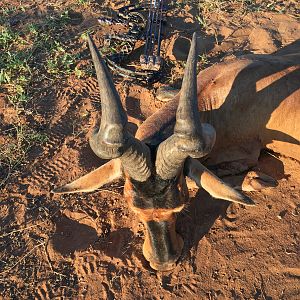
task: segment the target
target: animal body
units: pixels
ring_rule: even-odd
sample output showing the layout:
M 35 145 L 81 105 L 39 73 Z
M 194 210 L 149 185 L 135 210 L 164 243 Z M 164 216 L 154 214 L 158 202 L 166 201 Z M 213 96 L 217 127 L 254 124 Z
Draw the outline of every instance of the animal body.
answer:
M 186 67 L 181 92 L 159 111 L 148 118 L 139 128 L 134 137 L 127 130 L 127 117 L 108 70 L 90 36 L 89 45 L 95 67 L 100 89 L 102 112 L 101 124 L 90 139 L 91 148 L 99 157 L 111 160 L 99 168 L 67 185 L 53 191 L 57 193 L 90 192 L 120 177 L 125 177 L 124 194 L 129 206 L 144 224 L 145 230 L 145 239 L 143 247 L 143 253 L 153 269 L 162 271 L 173 269 L 182 251 L 183 241 L 176 231 L 176 213 L 182 210 L 188 199 L 186 177 L 190 178 L 216 198 L 247 205 L 255 205 L 251 199 L 227 185 L 207 169 L 200 161 L 205 159 L 207 165 L 222 164 L 231 172 L 238 172 L 254 165 L 262 148 L 266 147 L 300 160 L 300 59 L 300 55 L 272 56 L 259 56 L 251 55 L 218 64 L 196 74 L 197 54 L 197 38 L 194 34 Z
M 248 55 L 217 64 L 201 72 L 197 79 L 197 93 L 198 105 L 201 121 L 208 123 L 214 127 L 217 135 L 216 142 L 211 152 L 205 157 L 206 165 L 216 165 L 224 163 L 235 165 L 231 162 L 238 162 L 247 168 L 256 164 L 261 149 L 267 148 L 300 161 L 300 46 L 299 45 L 299 53 L 282 56 L 260 55 Z M 148 118 L 136 134 L 149 142 L 158 142 L 168 136 L 174 125 L 180 93 L 159 111 Z

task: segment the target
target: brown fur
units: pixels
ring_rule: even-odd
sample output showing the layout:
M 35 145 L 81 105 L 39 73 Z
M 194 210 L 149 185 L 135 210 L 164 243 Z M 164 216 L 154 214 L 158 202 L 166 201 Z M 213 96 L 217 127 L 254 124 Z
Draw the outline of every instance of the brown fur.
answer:
M 211 165 L 225 162 L 240 161 L 249 166 L 254 165 L 257 160 L 261 149 L 265 147 L 296 159 L 300 161 L 300 121 L 300 98 L 300 55 L 273 56 L 261 55 L 249 55 L 215 65 L 199 73 L 198 78 L 198 105 L 202 122 L 207 122 L 215 127 L 217 134 L 216 144 L 208 157 L 207 164 Z M 179 95 L 178 95 L 161 109 L 146 120 L 139 129 L 136 136 L 140 139 L 151 143 L 155 138 L 157 132 L 161 132 L 174 124 Z M 172 132 L 167 130 L 166 135 Z
M 215 146 L 206 159 L 207 164 L 233 163 L 235 171 L 240 171 L 256 163 L 261 149 L 265 147 L 300 160 L 300 55 L 274 56 L 250 55 L 213 66 L 201 72 L 198 76 L 198 105 L 200 113 L 201 121 L 211 124 L 217 132 L 217 138 Z M 188 199 L 188 194 L 185 177 L 188 176 L 205 189 L 214 197 L 228 200 L 246 205 L 254 205 L 253 201 L 227 185 L 203 166 L 199 161 L 189 158 L 185 162 L 181 175 L 171 180 L 164 180 L 155 173 L 144 181 L 136 182 L 125 173 L 124 195 L 130 208 L 134 211 L 145 226 L 145 237 L 143 252 L 151 267 L 157 270 L 168 270 L 173 268 L 181 253 L 183 245 L 182 239 L 176 232 L 176 213 L 182 210 Z M 157 146 L 172 133 L 178 104 L 179 94 L 159 111 L 146 120 L 137 131 L 136 138 L 149 144 Z M 56 191 L 63 193 L 83 191 L 90 191 L 108 182 L 103 176 L 108 177 L 113 180 L 120 177 L 121 169 L 119 160 L 113 160 L 95 171 Z

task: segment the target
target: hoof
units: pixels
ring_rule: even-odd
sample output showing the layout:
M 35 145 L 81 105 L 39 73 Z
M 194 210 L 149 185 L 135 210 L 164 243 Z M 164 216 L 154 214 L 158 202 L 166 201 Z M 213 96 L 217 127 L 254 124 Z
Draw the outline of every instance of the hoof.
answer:
M 178 94 L 180 90 L 178 89 L 173 88 L 168 86 L 163 86 L 159 88 L 158 89 L 156 93 L 156 98 L 161 101 L 166 102 L 167 102 L 172 99 Z
M 263 173 L 255 171 L 249 171 L 243 181 L 242 186 L 242 190 L 245 191 L 259 191 L 268 187 L 276 187 L 278 183 L 275 179 Z

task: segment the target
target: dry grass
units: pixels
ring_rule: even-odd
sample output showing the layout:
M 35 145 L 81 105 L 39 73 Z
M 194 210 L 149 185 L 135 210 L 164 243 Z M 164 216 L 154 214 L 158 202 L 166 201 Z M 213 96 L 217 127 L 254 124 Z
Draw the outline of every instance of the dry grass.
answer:
M 65 82 L 69 76 L 84 77 L 86 72 L 76 66 L 79 56 L 70 49 L 70 41 L 64 37 L 71 20 L 68 9 L 56 11 L 44 18 L 34 18 L 28 17 L 29 21 L 19 25 L 18 18 L 25 17 L 29 8 L 25 6 L 15 7 L 8 7 L 0 9 L 0 49 L 1 53 L 0 60 L 0 96 L 2 95 L 4 103 L 12 111 L 10 120 L 0 121 L 0 126 L 2 133 L 2 140 L 0 146 L 0 187 L 5 185 L 9 177 L 25 163 L 29 151 L 33 148 L 41 145 L 47 141 L 47 137 L 38 121 L 39 113 L 35 110 L 36 104 L 42 100 L 38 98 L 40 88 Z M 37 122 L 33 122 L 32 117 L 33 115 Z M 17 25 L 12 26 L 16 21 Z
M 39 124 L 39 113 L 35 106 L 42 100 L 39 99 L 41 87 L 47 87 L 60 86 L 72 76 L 85 78 L 86 70 L 78 64 L 84 54 L 81 48 L 83 42 L 80 35 L 71 34 L 66 38 L 67 32 L 72 32 L 70 12 L 73 9 L 80 13 L 100 9 L 95 0 L 78 0 L 69 2 L 69 7 L 62 6 L 60 1 L 53 1 L 55 9 L 45 17 L 34 18 L 26 17 L 30 7 L 25 5 L 16 6 L 5 0 L 0 9 L 0 99 L 7 109 L 11 110 L 11 118 L 7 120 L 0 120 L 0 181 L 1 213 L 5 216 L 0 222 L 1 235 L 0 240 L 0 288 L 3 299 L 31 299 L 38 293 L 45 294 L 52 291 L 47 297 L 51 298 L 55 291 L 61 289 L 61 295 L 67 298 L 76 299 L 77 295 L 78 282 L 70 262 L 66 262 L 54 267 L 49 261 L 46 249 L 47 241 L 54 231 L 54 226 L 52 220 L 56 213 L 63 208 L 62 204 L 42 196 L 23 199 L 13 196 L 13 192 L 9 190 L 9 184 L 15 181 L 29 163 L 28 154 L 42 146 L 47 140 L 44 124 Z M 259 11 L 274 11 L 280 13 L 288 13 L 299 19 L 299 1 L 253 1 L 239 0 L 223 1 L 219 0 L 187 1 L 172 2 L 180 10 L 186 4 L 190 4 L 197 8 L 199 12 L 197 19 L 204 29 L 209 27 L 211 13 L 229 13 L 232 18 L 238 17 L 245 13 Z M 42 281 L 47 282 L 48 291 L 36 291 L 36 285 Z M 209 59 L 204 53 L 200 58 L 203 65 L 209 64 Z M 21 210 L 24 215 L 21 224 L 15 217 Z M 112 284 L 118 284 L 119 278 L 118 274 L 111 279 Z

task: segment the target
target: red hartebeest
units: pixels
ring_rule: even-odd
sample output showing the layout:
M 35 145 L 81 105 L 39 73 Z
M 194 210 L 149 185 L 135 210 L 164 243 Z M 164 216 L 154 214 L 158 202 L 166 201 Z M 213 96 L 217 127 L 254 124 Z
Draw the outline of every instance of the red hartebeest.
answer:
M 101 96 L 102 114 L 100 129 L 95 131 L 90 140 L 90 146 L 99 157 L 111 160 L 96 170 L 54 191 L 58 193 L 90 192 L 118 178 L 125 177 L 124 195 L 130 207 L 145 225 L 145 239 L 142 253 L 155 270 L 168 270 L 173 268 L 182 251 L 183 241 L 175 229 L 176 213 L 182 210 L 188 198 L 188 191 L 185 176 L 189 177 L 206 190 L 214 197 L 246 205 L 254 205 L 253 201 L 246 196 L 227 185 L 202 165 L 198 159 L 205 157 L 208 164 L 231 163 L 241 171 L 257 162 L 260 149 L 267 147 L 299 159 L 300 155 L 299 145 L 300 135 L 300 55 L 272 56 L 247 56 L 215 65 L 203 71 L 197 76 L 196 72 L 197 56 L 197 38 L 194 34 L 185 70 L 181 91 L 178 95 L 160 110 L 147 119 L 139 128 L 134 138 L 126 129 L 127 117 L 109 72 L 92 39 L 88 38 L 89 45 L 96 71 Z

